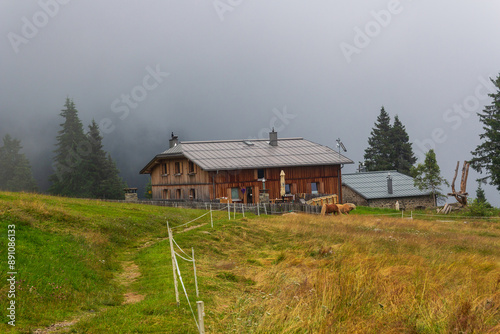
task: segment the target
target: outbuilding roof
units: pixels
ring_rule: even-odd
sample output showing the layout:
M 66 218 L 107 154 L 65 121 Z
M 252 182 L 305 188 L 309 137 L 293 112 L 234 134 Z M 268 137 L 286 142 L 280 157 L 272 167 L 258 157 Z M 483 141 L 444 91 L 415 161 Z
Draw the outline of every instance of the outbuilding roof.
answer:
M 151 168 L 160 159 L 172 157 L 185 157 L 207 171 L 264 168 L 345 164 L 352 164 L 353 161 L 330 148 L 301 138 L 283 138 L 278 140 L 278 146 L 269 145 L 269 140 L 261 139 L 209 141 L 199 141 L 181 142 L 175 146 L 159 154 L 142 170 L 141 174 L 151 173 Z
M 395 198 L 419 196 L 427 196 L 432 193 L 429 191 L 422 191 L 414 186 L 414 179 L 411 177 L 398 172 L 394 170 L 388 171 L 380 171 L 353 173 L 342 174 L 342 184 L 350 188 L 367 200 L 373 199 L 390 198 Z M 388 184 L 387 180 L 389 173 L 392 180 L 392 185 L 393 193 L 389 195 L 388 188 Z

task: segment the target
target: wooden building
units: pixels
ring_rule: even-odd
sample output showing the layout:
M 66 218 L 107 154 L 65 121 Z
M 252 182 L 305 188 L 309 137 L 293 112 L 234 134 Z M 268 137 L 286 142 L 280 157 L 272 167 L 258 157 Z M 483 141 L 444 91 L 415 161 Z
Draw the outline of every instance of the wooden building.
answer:
M 151 174 L 153 200 L 197 200 L 206 201 L 219 199 L 230 202 L 256 203 L 267 197 L 271 200 L 282 198 L 280 194 L 280 173 L 284 170 L 286 195 L 287 199 L 302 197 L 307 195 L 334 194 L 341 192 L 341 165 L 353 163 L 350 159 L 327 147 L 299 138 L 278 139 L 277 133 L 273 131 L 268 139 L 250 140 L 235 140 L 192 142 L 179 142 L 178 138 L 172 134 L 169 149 L 157 155 L 141 170 L 140 174 Z

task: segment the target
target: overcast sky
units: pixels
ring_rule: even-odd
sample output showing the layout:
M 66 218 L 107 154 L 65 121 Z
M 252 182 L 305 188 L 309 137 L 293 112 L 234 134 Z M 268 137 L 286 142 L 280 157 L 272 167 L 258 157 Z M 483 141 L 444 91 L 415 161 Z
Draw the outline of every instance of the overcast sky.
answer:
M 0 1 L 0 137 L 8 133 L 21 140 L 42 187 L 47 185 L 40 178 L 51 171 L 50 161 L 61 119 L 59 115 L 66 97 L 73 98 L 85 127 L 93 118 L 100 124 L 106 149 L 112 153 L 129 185 L 142 187 L 146 179 L 137 174 L 153 156 L 167 148 L 170 132 L 176 132 L 182 141 L 263 137 L 274 125 L 280 137 L 301 137 L 335 148 L 335 139 L 340 137 L 349 151 L 345 154 L 357 164 L 344 166 L 344 172 L 354 172 L 363 156 L 371 130 L 383 105 L 392 118 L 397 114 L 407 129 L 416 154 L 420 157 L 430 148 L 435 148 L 443 175 L 451 182 L 456 163 L 471 158 L 470 152 L 480 143 L 481 126 L 475 113 L 491 102 L 489 78 L 500 73 L 500 2 L 452 0 L 430 1 L 308 1 L 182 0 L 176 1 L 72 0 Z M 500 206 L 500 195 L 492 186 L 486 186 L 486 194 L 491 203 Z M 477 174 L 470 172 L 468 192 L 475 196 Z

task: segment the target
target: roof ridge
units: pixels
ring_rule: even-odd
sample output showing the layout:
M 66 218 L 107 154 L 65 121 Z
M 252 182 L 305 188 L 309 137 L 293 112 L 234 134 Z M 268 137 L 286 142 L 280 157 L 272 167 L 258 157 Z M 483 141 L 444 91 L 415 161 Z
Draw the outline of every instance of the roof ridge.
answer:
M 217 140 L 197 141 L 181 141 L 180 144 L 199 144 L 204 143 L 202 144 L 209 143 L 228 143 L 232 142 L 259 141 L 269 141 L 269 137 L 264 139 L 237 139 L 221 140 Z M 291 137 L 289 138 L 278 138 L 278 141 L 287 140 L 304 140 L 304 138 L 302 137 Z
M 362 172 L 346 173 L 342 173 L 343 176 L 348 175 L 356 175 L 369 174 L 384 173 L 393 172 L 398 173 L 403 175 L 407 175 L 402 173 L 401 173 L 396 170 L 385 170 L 383 171 L 370 171 Z

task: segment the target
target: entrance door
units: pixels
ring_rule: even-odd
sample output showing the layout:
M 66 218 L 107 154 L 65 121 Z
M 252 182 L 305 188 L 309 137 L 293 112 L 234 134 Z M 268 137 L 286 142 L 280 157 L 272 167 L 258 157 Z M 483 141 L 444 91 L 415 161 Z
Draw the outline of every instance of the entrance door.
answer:
M 253 204 L 254 202 L 253 198 L 253 194 L 252 187 L 246 187 L 246 193 L 245 191 L 247 198 L 247 203 L 249 204 Z

